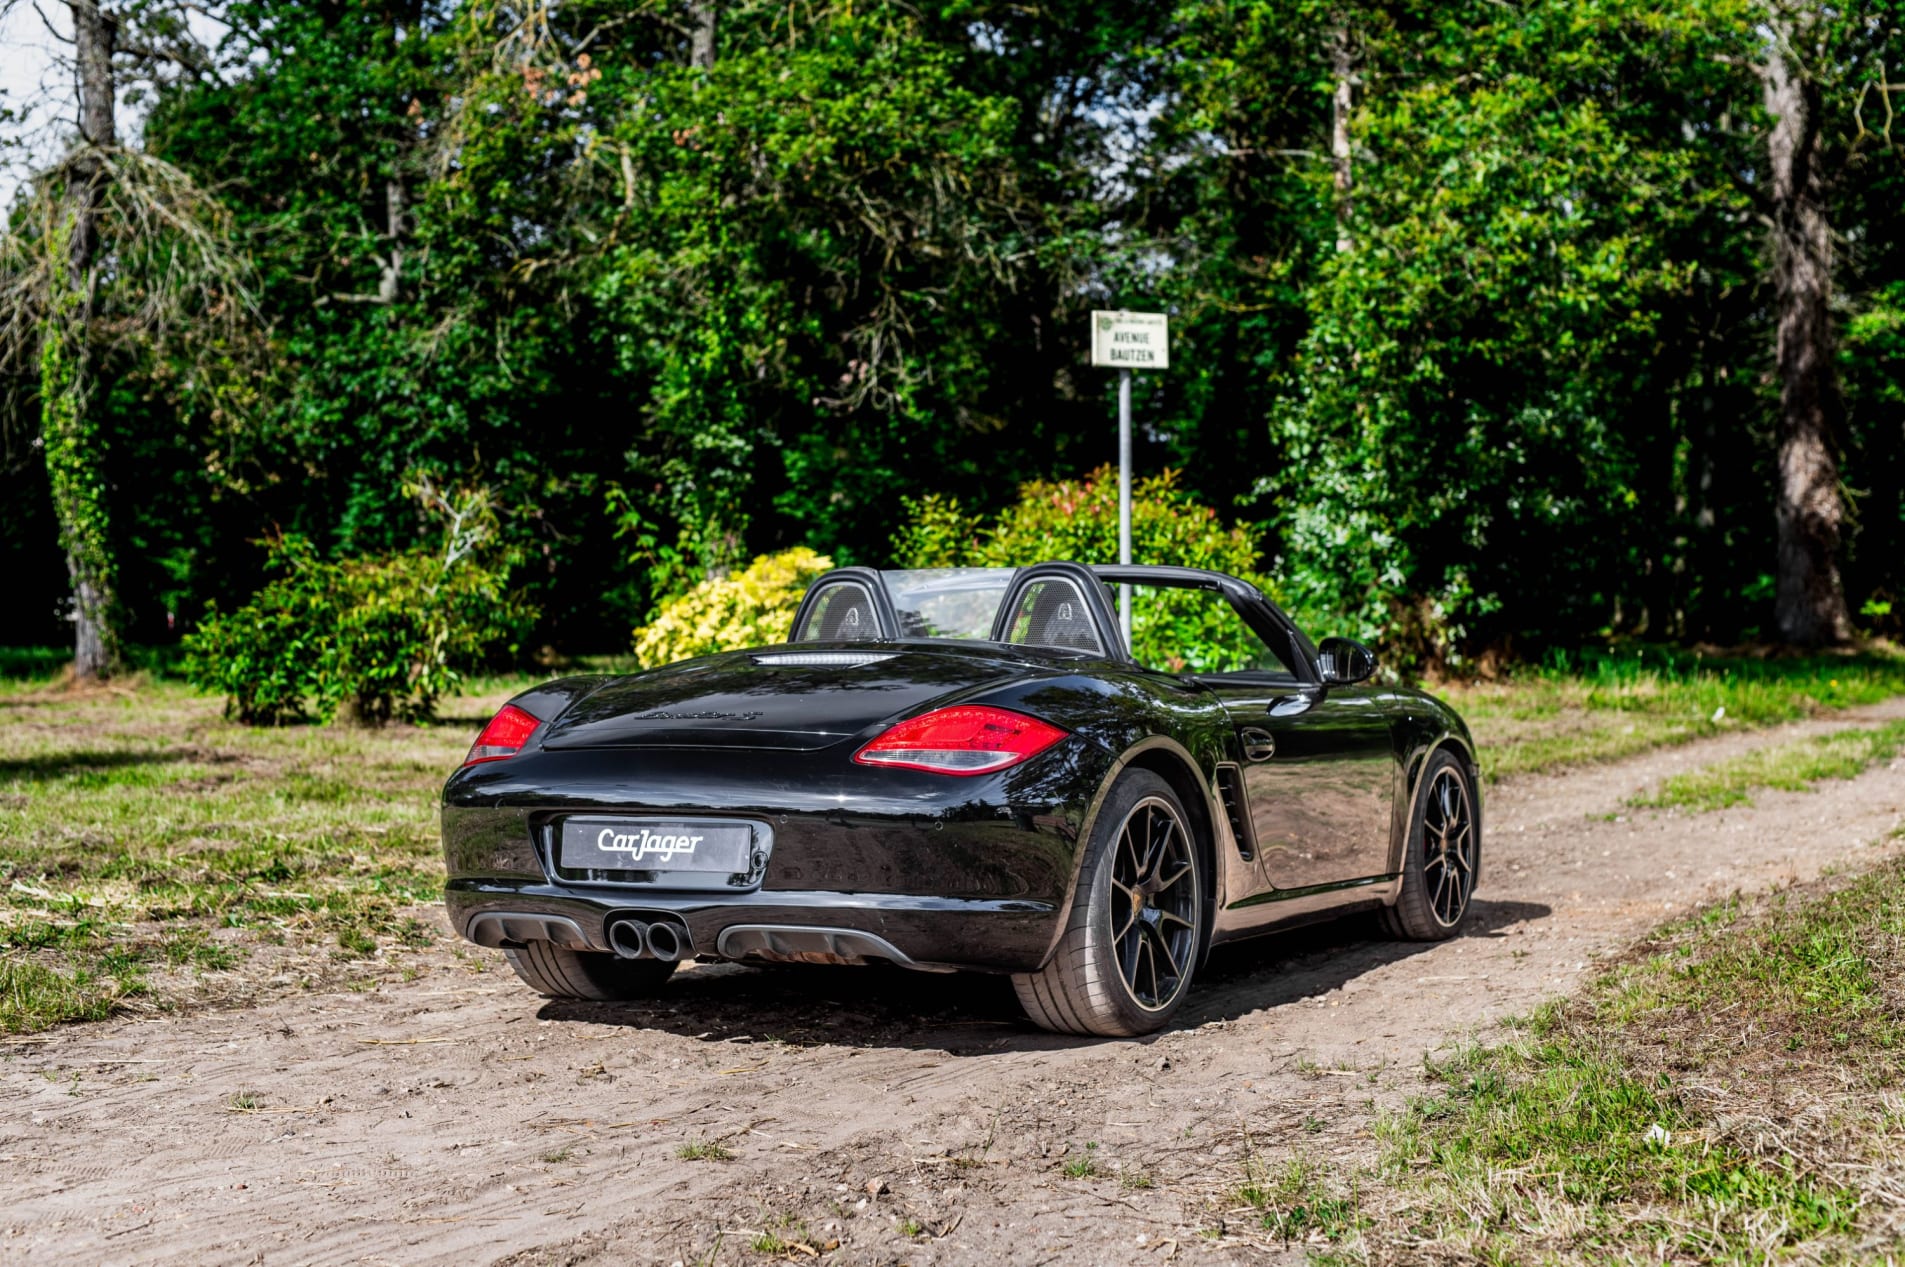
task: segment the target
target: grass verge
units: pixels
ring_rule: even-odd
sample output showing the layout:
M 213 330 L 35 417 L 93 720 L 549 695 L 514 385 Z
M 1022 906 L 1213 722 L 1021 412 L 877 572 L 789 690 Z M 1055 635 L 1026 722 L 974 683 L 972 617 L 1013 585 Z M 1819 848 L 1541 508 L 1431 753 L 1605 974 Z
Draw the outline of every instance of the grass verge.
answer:
M 484 719 L 515 684 L 496 684 L 483 697 L 447 701 L 442 725 L 366 731 L 342 727 L 245 728 L 224 721 L 216 701 L 197 697 L 181 684 L 134 679 L 82 690 L 43 683 L 0 682 L 0 1033 L 19 1033 L 206 992 L 221 981 L 235 990 L 263 977 L 294 985 L 338 979 L 372 982 L 436 936 L 412 911 L 441 894 L 434 795 Z
M 1430 1067 L 1436 1089 L 1379 1127 L 1389 1153 L 1370 1202 L 1335 1219 L 1365 1221 L 1357 1256 L 1375 1263 L 1441 1261 L 1600 1263 L 1882 1262 L 1899 1248 L 1905 1192 L 1905 1099 L 1905 861 L 1894 860 L 1860 876 L 1832 878 L 1749 902 L 1733 900 L 1660 932 L 1574 1000 L 1549 1006 L 1499 1045 L 1473 1047 Z M 1322 1181 L 1306 1175 L 1296 1189 L 1317 1190 Z
M 1767 726 L 1905 694 L 1905 657 L 1881 650 L 1855 655 L 1768 658 L 1718 657 L 1667 648 L 1637 647 L 1618 651 L 1552 655 L 1543 665 L 1519 668 L 1498 682 L 1447 686 L 1438 692 L 1463 714 L 1475 734 L 1485 774 L 1491 778 L 1619 758 L 1735 728 Z
M 1894 760 L 1905 746 L 1905 720 L 1871 728 L 1854 728 L 1763 749 L 1667 779 L 1656 793 L 1631 800 L 1636 807 L 1681 808 L 1699 813 L 1751 802 L 1751 792 L 1762 789 L 1807 791 L 1824 779 L 1853 779 L 1873 765 Z

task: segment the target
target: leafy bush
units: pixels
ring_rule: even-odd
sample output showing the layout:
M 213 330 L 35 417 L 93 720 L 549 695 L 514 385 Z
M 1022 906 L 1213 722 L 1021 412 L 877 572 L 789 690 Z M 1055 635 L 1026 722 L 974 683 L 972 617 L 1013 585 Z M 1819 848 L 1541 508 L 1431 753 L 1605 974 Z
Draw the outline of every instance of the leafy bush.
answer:
M 492 535 L 486 499 L 469 494 L 456 507 L 442 504 L 450 519 L 443 552 L 416 550 L 343 560 L 323 560 L 310 542 L 292 534 L 267 543 L 274 577 L 237 612 L 215 613 L 185 640 L 186 675 L 199 688 L 225 694 L 227 715 L 249 724 L 277 724 L 309 718 L 328 720 L 341 711 L 363 725 L 380 725 L 395 717 L 414 720 L 430 717 L 439 698 L 456 686 L 465 672 L 500 654 L 509 654 L 536 613 L 507 589 L 508 560 L 479 549 Z
M 1018 500 L 989 523 L 981 516 L 967 514 L 956 500 L 935 495 L 906 502 L 909 520 L 894 540 L 895 564 L 902 567 L 980 566 L 1022 566 L 1049 560 L 1071 560 L 1090 565 L 1118 561 L 1118 484 L 1116 468 L 1105 465 L 1077 480 L 1033 481 L 1020 486 Z M 1132 498 L 1133 558 L 1137 562 L 1207 568 L 1245 576 L 1256 568 L 1257 552 L 1248 532 L 1240 525 L 1225 525 L 1213 509 L 1199 504 L 1180 485 L 1176 470 L 1135 480 Z
M 715 652 L 777 643 L 787 638 L 800 601 L 810 581 L 833 567 L 832 561 L 803 546 L 755 558 L 746 568 L 723 577 L 704 580 L 686 593 L 663 604 L 651 622 L 635 631 L 634 653 L 643 666 L 652 667 Z
M 966 512 L 956 500 L 935 495 L 907 503 L 909 521 L 894 538 L 895 561 L 901 567 L 1022 566 L 1054 559 L 1090 564 L 1113 563 L 1118 560 L 1118 483 L 1116 469 L 1106 465 L 1077 480 L 1035 481 L 1021 485 L 1018 500 L 991 520 Z M 1248 531 L 1239 524 L 1225 524 L 1214 509 L 1199 504 L 1179 485 L 1177 471 L 1136 479 L 1132 492 L 1133 560 L 1138 563 L 1206 568 L 1252 580 L 1268 593 L 1269 585 L 1254 576 L 1259 556 Z M 1173 670 L 1218 671 L 1242 666 L 1249 656 L 1236 637 L 1237 624 L 1227 607 L 1204 593 L 1150 590 L 1133 599 L 1133 653 L 1141 663 Z

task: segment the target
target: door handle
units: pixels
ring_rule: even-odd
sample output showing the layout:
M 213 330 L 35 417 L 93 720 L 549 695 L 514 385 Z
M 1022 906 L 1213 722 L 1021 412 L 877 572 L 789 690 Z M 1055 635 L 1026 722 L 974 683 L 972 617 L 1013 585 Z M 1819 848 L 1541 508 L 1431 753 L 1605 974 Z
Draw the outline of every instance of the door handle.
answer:
M 1254 727 L 1245 727 L 1238 732 L 1244 755 L 1253 762 L 1269 760 L 1275 755 L 1276 745 L 1274 736 L 1267 731 Z
M 1271 717 L 1284 717 L 1300 715 L 1308 711 L 1316 705 L 1322 694 L 1319 689 L 1279 697 L 1271 702 L 1268 712 Z

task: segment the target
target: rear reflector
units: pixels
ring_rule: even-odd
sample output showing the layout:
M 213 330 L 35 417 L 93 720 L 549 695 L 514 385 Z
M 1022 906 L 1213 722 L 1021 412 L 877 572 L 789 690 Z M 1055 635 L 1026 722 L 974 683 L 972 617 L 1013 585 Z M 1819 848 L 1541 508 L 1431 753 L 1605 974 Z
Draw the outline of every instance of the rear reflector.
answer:
M 1021 762 L 1057 743 L 1067 732 L 1038 719 L 1009 710 L 986 706 L 956 706 L 940 709 L 897 724 L 859 750 L 853 759 L 860 764 L 913 769 L 959 777 L 999 771 Z
M 532 715 L 514 705 L 505 705 L 485 727 L 470 750 L 463 765 L 506 759 L 516 755 L 541 723 Z

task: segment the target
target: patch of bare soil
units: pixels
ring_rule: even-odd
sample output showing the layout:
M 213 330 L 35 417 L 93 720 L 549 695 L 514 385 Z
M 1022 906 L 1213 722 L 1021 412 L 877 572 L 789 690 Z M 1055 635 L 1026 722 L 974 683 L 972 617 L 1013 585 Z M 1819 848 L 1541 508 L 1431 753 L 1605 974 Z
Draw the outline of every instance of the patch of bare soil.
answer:
M 1300 1261 L 1231 1199 L 1248 1162 L 1367 1157 L 1374 1111 L 1419 1090 L 1422 1055 L 1573 987 L 1601 956 L 1692 904 L 1872 859 L 1905 817 L 1905 781 L 1896 765 L 1804 794 L 1761 794 L 1756 805 L 1693 817 L 1631 810 L 1625 802 L 1671 773 L 1802 734 L 1905 715 L 1902 700 L 1832 720 L 1710 740 L 1568 774 L 1517 779 L 1489 795 L 1483 884 L 1466 935 L 1432 947 L 1380 941 L 1367 920 L 1327 925 L 1217 952 L 1176 1028 L 1149 1041 L 1078 1041 L 1039 1034 L 1020 1020 L 1004 980 L 847 969 L 687 968 L 659 1001 L 629 1006 L 551 1004 L 531 994 L 488 956 L 441 954 L 420 978 L 367 992 L 281 997 L 248 1009 L 95 1024 L 10 1043 L 0 1073 L 0 1155 L 10 1178 L 0 1221 L 0 1259 L 25 1262 L 638 1264 L 820 1259 L 828 1263 Z

